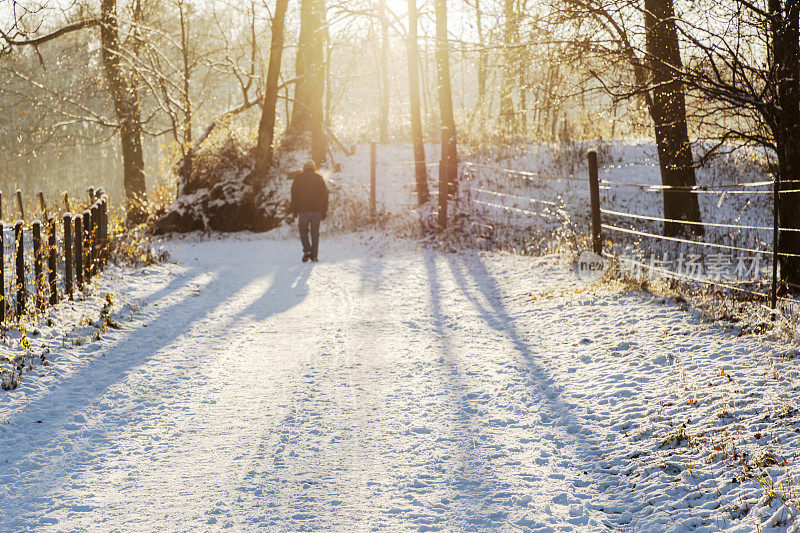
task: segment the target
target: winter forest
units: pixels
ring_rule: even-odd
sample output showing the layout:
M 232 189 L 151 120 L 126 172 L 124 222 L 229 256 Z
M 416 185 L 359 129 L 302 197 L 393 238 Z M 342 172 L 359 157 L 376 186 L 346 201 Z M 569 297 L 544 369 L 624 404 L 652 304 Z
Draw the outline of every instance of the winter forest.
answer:
M 800 0 L 0 0 L 0 530 L 237 530 L 600 531 L 799 531 L 800 418 Z

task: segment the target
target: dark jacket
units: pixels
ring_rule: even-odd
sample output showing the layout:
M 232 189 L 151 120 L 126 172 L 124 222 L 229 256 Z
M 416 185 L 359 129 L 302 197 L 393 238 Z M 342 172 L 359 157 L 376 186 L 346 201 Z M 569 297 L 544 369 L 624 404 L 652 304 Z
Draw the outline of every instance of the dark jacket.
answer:
M 324 180 L 318 173 L 311 171 L 304 171 L 295 175 L 291 190 L 290 213 L 297 214 L 303 212 L 321 212 L 324 216 L 327 212 L 328 204 L 328 190 Z

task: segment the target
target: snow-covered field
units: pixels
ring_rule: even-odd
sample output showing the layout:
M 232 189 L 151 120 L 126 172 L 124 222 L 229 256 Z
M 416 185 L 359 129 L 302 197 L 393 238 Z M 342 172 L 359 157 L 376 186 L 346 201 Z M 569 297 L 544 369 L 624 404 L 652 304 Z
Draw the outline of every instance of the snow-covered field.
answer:
M 112 316 L 119 326 L 76 346 L 69 335 L 44 326 L 36 342 L 52 347 L 48 363 L 23 374 L 19 389 L 0 393 L 0 526 L 2 530 L 277 530 L 527 530 L 531 531 L 670 530 L 784 530 L 792 523 L 799 496 L 791 482 L 797 475 L 798 364 L 795 350 L 760 336 L 737 336 L 738 331 L 705 320 L 679 302 L 626 292 L 615 284 L 585 285 L 570 270 L 570 258 L 552 256 L 536 258 L 489 252 L 446 253 L 413 241 L 390 239 L 378 232 L 324 237 L 319 264 L 301 264 L 296 241 L 273 236 L 163 242 L 178 262 L 132 272 L 111 269 L 98 289 L 126 294 Z

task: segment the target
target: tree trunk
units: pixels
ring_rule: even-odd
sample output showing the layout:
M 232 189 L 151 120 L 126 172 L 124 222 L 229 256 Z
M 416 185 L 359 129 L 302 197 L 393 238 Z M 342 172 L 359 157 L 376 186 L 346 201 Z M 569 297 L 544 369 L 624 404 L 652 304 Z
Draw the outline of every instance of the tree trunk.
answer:
M 501 124 L 510 132 L 516 128 L 514 112 L 514 105 L 512 95 L 513 92 L 515 65 L 513 45 L 515 44 L 514 37 L 516 20 L 515 20 L 513 0 L 504 0 L 503 53 L 503 65 L 502 78 L 500 90 L 500 114 Z
M 436 53 L 437 65 L 439 110 L 440 108 L 442 159 L 446 172 L 440 179 L 440 205 L 444 204 L 449 196 L 455 192 L 458 172 L 457 166 L 458 160 L 455 123 L 454 123 L 449 61 L 449 42 L 447 34 L 447 21 L 446 0 L 436 0 L 436 7 L 435 11 L 436 23 L 437 49 Z
M 255 155 L 255 165 L 253 174 L 256 181 L 263 181 L 272 165 L 274 150 L 274 133 L 276 118 L 276 109 L 278 93 L 278 87 L 284 44 L 285 15 L 287 10 L 288 0 L 277 0 L 276 9 L 271 24 L 271 41 L 267 77 L 265 85 L 263 106 L 259 127 L 257 145 Z
M 527 132 L 528 125 L 527 114 L 527 92 L 528 88 L 527 75 L 527 67 L 530 57 L 527 46 L 517 49 L 514 55 L 515 63 L 515 70 L 518 75 L 519 93 L 518 111 L 516 119 L 516 124 L 519 132 Z M 522 20 L 522 14 L 525 10 L 525 2 L 518 2 L 515 12 L 514 37 L 514 42 L 520 43 L 520 28 Z
M 701 222 L 697 195 L 687 189 L 696 185 L 696 180 L 688 134 L 683 86 L 676 74 L 682 67 L 677 30 L 674 19 L 674 8 L 672 0 L 645 0 L 645 27 L 646 45 L 653 85 L 652 105 L 650 111 L 655 127 L 655 134 L 663 185 L 674 188 L 665 189 L 663 194 L 664 218 Z M 703 226 L 666 222 L 664 226 L 664 233 L 668 236 L 703 234 Z
M 142 131 L 140 116 L 140 101 L 138 89 L 134 75 L 123 70 L 120 59 L 122 52 L 120 45 L 118 21 L 116 11 L 116 0 L 101 0 L 101 41 L 104 70 L 110 87 L 116 115 L 121 124 L 120 133 L 123 161 L 123 182 L 126 199 L 126 218 L 128 223 L 136 224 L 142 221 L 146 218 L 145 204 L 147 200 L 141 135 Z
M 770 0 L 768 5 L 770 18 L 771 48 L 774 64 L 773 71 L 776 77 L 772 82 L 775 92 L 777 115 L 773 128 L 777 148 L 778 162 L 778 178 L 780 182 L 779 190 L 790 190 L 800 188 L 796 181 L 800 175 L 800 2 L 796 0 L 787 0 L 783 6 L 781 0 Z M 780 228 L 800 228 L 800 196 L 796 193 L 779 194 L 778 215 Z M 800 285 L 800 258 L 780 256 L 781 278 L 789 283 Z M 778 248 L 780 254 L 800 254 L 800 233 L 783 231 L 779 233 Z
M 380 63 L 379 67 L 380 75 L 380 98 L 379 137 L 380 143 L 384 144 L 388 143 L 389 105 L 389 88 L 388 65 L 388 25 L 386 0 L 380 0 L 380 22 L 381 30 Z
M 419 56 L 417 35 L 418 19 L 416 0 L 408 0 L 409 23 L 408 48 L 409 87 L 411 119 L 411 129 L 415 166 L 415 175 L 419 206 L 428 202 L 430 196 L 428 187 L 426 162 L 421 119 L 421 113 L 419 79 Z
M 326 29 L 324 33 L 325 51 L 324 77 L 325 93 L 325 99 L 323 117 L 323 124 L 328 128 L 330 128 L 331 120 L 331 115 L 333 95 L 332 90 L 332 78 L 331 74 L 332 64 L 332 56 L 334 48 L 333 44 L 331 43 L 330 34 L 326 25 Z
M 485 44 L 482 27 L 482 14 L 480 6 L 480 0 L 475 0 L 476 16 L 476 29 L 480 46 L 477 69 L 478 95 L 476 107 L 476 112 L 481 113 L 483 104 L 485 103 L 488 63 L 488 52 L 485 48 Z
M 322 119 L 324 87 L 324 37 L 322 29 L 325 22 L 325 9 L 324 0 L 303 0 L 301 6 L 301 24 L 296 61 L 296 72 L 295 99 L 288 133 L 292 136 L 301 137 L 308 133 L 311 141 L 311 157 L 319 165 L 325 161 L 327 150 L 326 138 L 323 133 Z
M 192 170 L 193 154 L 191 149 L 192 145 L 192 125 L 193 115 L 190 94 L 190 89 L 191 69 L 189 55 L 189 41 L 188 12 L 184 12 L 185 6 L 184 2 L 180 1 L 178 4 L 181 28 L 181 48 L 183 64 L 183 106 L 184 120 L 183 124 L 182 161 L 182 170 L 187 178 L 191 177 Z

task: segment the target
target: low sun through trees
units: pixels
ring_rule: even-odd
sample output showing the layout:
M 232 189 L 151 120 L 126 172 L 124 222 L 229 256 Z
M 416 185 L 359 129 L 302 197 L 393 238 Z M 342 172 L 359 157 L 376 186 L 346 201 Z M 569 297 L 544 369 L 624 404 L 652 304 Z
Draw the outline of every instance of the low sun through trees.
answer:
M 800 159 L 800 7 L 797 0 L 724 1 L 640 0 L 392 0 L 261 0 L 210 2 L 195 0 L 78 0 L 66 6 L 40 0 L 6 0 L 0 4 L 0 93 L 2 162 L 24 182 L 58 161 L 71 169 L 88 160 L 82 171 L 106 177 L 124 195 L 128 223 L 142 222 L 149 203 L 148 188 L 158 187 L 165 175 L 175 175 L 179 195 L 199 176 L 195 159 L 223 133 L 246 124 L 253 143 L 249 184 L 258 189 L 273 180 L 281 149 L 303 149 L 318 164 L 333 164 L 339 153 L 349 154 L 351 145 L 371 141 L 412 144 L 416 199 L 421 206 L 432 200 L 428 182 L 432 152 L 425 143 L 440 144 L 439 196 L 447 198 L 459 190 L 459 149 L 524 143 L 650 137 L 656 148 L 662 183 L 663 234 L 683 238 L 703 238 L 696 169 L 719 155 L 750 146 L 761 149 L 783 192 L 797 188 Z M 783 279 L 800 285 L 800 232 L 781 232 L 778 239 Z M 800 195 L 780 193 L 777 206 L 781 227 L 800 229 Z

